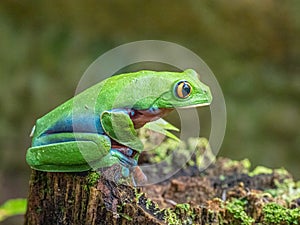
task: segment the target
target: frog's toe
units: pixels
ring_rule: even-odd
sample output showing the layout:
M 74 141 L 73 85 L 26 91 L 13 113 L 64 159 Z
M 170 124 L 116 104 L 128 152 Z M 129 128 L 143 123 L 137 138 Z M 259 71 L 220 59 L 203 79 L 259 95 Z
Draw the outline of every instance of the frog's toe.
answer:
M 133 168 L 132 172 L 132 176 L 133 182 L 135 185 L 136 186 L 141 186 L 146 184 L 148 180 L 146 175 L 144 173 L 139 166 L 137 166 Z
M 122 176 L 125 178 L 129 177 L 130 172 L 129 168 L 126 167 L 122 167 Z

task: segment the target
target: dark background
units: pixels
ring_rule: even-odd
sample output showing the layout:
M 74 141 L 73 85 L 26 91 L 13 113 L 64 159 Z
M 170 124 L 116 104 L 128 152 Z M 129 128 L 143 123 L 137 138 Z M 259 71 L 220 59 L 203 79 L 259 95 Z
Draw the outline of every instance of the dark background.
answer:
M 300 179 L 300 140 L 299 136 L 300 118 L 300 78 L 299 73 L 300 45 L 299 41 L 300 33 L 300 1 L 261 1 L 239 0 L 227 1 L 217 0 L 195 1 L 125 1 L 121 0 L 111 1 L 8 1 L 1 0 L 0 8 L 0 203 L 12 197 L 26 197 L 30 170 L 25 161 L 25 154 L 30 142 L 29 134 L 35 120 L 74 95 L 77 84 L 86 68 L 99 56 L 112 48 L 128 42 L 152 39 L 163 40 L 177 43 L 190 49 L 196 53 L 209 65 L 222 87 L 226 102 L 228 115 L 226 135 L 219 155 L 238 159 L 249 158 L 253 166 L 262 165 L 273 168 L 286 167 L 296 178 Z M 5 222 L 11 224 L 14 218 Z

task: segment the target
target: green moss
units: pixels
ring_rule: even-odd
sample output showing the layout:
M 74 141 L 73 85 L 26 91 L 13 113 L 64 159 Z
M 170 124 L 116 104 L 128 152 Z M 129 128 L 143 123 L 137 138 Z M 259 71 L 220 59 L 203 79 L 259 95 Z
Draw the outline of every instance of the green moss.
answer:
M 119 205 L 117 205 L 117 211 L 118 215 L 126 219 L 127 220 L 132 221 L 132 217 L 131 217 L 128 215 L 124 213 L 121 212 L 124 210 L 124 207 L 127 203 L 124 202 Z
M 243 167 L 248 170 L 250 169 L 251 165 L 251 163 L 249 159 L 245 159 L 241 161 L 239 162 L 241 162 Z
M 134 188 L 136 202 L 138 202 L 140 197 L 145 193 L 142 192 L 138 192 L 140 191 L 136 188 Z
M 249 172 L 249 176 L 255 176 L 261 174 L 272 174 L 273 172 L 273 170 L 269 168 L 262 166 L 257 166 L 253 171 Z
M 84 190 L 87 191 L 88 191 L 90 187 L 94 186 L 96 184 L 100 177 L 100 174 L 99 173 L 95 171 L 91 171 L 88 175 L 86 179 L 86 183 L 83 187 Z
M 263 207 L 264 217 L 264 222 L 267 224 L 299 224 L 300 222 L 300 210 L 299 208 L 291 209 L 286 208 L 278 204 L 274 203 L 268 203 Z
M 247 201 L 243 201 L 238 199 L 234 199 L 231 201 L 226 203 L 226 209 L 232 214 L 234 218 L 240 221 L 240 224 L 245 225 L 251 225 L 254 221 L 254 219 L 246 214 L 244 208 L 247 203 Z
M 153 131 L 148 131 L 150 130 L 144 127 L 140 129 L 139 128 L 138 134 L 139 138 L 144 142 L 144 149 L 152 150 L 148 153 L 152 155 L 149 159 L 151 163 L 157 163 L 167 159 L 169 158 L 167 157 L 170 153 L 171 152 L 177 148 L 179 144 L 179 142 L 171 138 L 164 138 L 164 140 L 160 143 L 156 143 L 157 141 L 154 137 L 154 140 L 152 136 Z
M 195 212 L 194 211 L 190 205 L 191 204 L 185 203 L 181 204 L 177 204 L 175 208 L 175 212 L 178 212 L 179 210 L 179 214 L 183 214 L 184 212 L 185 216 L 185 220 L 181 223 L 186 224 L 192 224 L 192 223 L 194 220 L 196 216 Z
M 153 202 L 155 211 L 154 210 L 153 214 L 156 215 L 162 212 L 162 211 L 159 206 L 156 202 Z
M 241 166 L 243 168 L 243 172 L 245 173 L 249 173 L 249 168 L 250 170 L 251 165 L 250 161 L 247 159 L 243 159 L 245 160 L 238 161 L 234 160 L 230 160 L 226 163 L 223 165 L 225 169 L 230 168 L 237 167 Z
M 274 181 L 277 188 L 273 189 L 266 190 L 266 192 L 271 194 L 274 197 L 279 197 L 283 199 L 288 203 L 295 199 L 296 199 L 300 198 L 300 181 L 296 182 L 292 181 L 294 180 L 290 178 L 286 178 L 283 182 L 280 182 L 277 180 Z
M 97 172 L 94 171 L 90 173 L 87 178 L 88 184 L 88 185 L 92 186 L 96 184 L 100 177 L 100 174 Z
M 120 204 L 122 205 L 117 205 L 117 214 L 122 217 L 126 219 L 127 220 L 131 221 L 132 219 L 133 218 L 128 215 L 124 213 L 122 213 L 124 209 L 124 206 L 127 204 L 125 203 Z
M 278 168 L 280 169 L 275 169 L 274 172 L 282 176 L 289 176 L 290 175 L 288 171 L 284 168 Z
M 150 199 L 148 198 L 147 197 L 146 204 L 146 208 L 149 209 L 152 203 Z
M 164 210 L 164 212 L 165 218 L 164 216 L 165 222 L 169 225 L 182 225 L 181 219 L 180 221 L 176 214 L 172 209 L 168 208 L 169 209 Z
M 171 152 L 175 150 L 179 145 L 180 144 L 176 141 L 172 139 L 167 139 L 161 143 L 158 147 L 153 150 L 154 154 L 154 155 L 150 160 L 151 163 L 157 163 L 162 161 L 163 160 L 168 160 L 168 158 L 172 159 L 169 157 L 167 157 L 170 153 Z M 169 163 L 171 163 L 170 159 L 168 162 Z
M 270 174 L 275 173 L 281 176 L 289 176 L 289 174 L 287 170 L 283 168 L 275 169 L 274 170 L 263 166 L 257 166 L 253 171 L 249 172 L 249 176 L 253 176 L 261 174 Z
M 189 138 L 187 142 L 179 142 L 169 138 L 165 139 L 158 147 L 154 148 L 151 152 L 151 157 L 149 159 L 151 163 L 158 163 L 162 161 L 169 165 L 175 162 L 178 163 L 182 162 L 187 164 L 189 166 L 196 166 L 200 169 L 207 166 L 207 163 L 214 161 L 215 157 L 212 151 L 206 138 L 198 137 L 200 138 Z M 190 159 L 192 154 L 196 154 L 195 155 L 194 159 Z M 176 151 L 176 154 L 172 155 L 172 151 Z M 167 166 L 165 170 L 168 170 Z
M 189 212 L 191 208 L 190 204 L 186 203 L 182 203 L 184 204 L 178 204 L 177 203 L 176 208 L 181 209 L 185 212 Z
M 193 222 L 195 219 L 196 215 L 190 204 L 186 203 L 182 203 L 184 204 L 177 204 L 174 209 L 170 208 L 164 210 L 164 218 L 166 223 L 172 225 L 176 225 L 193 224 Z M 180 215 L 180 219 L 179 217 Z

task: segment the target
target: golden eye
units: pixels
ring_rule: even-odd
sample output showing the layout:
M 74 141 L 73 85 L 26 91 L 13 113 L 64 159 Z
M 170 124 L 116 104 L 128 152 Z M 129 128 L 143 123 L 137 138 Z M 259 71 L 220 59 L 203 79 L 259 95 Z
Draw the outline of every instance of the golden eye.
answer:
M 178 98 L 183 98 L 181 99 L 187 98 L 191 93 L 191 89 L 192 91 L 191 85 L 186 81 L 181 81 L 177 83 L 175 87 L 175 93 Z

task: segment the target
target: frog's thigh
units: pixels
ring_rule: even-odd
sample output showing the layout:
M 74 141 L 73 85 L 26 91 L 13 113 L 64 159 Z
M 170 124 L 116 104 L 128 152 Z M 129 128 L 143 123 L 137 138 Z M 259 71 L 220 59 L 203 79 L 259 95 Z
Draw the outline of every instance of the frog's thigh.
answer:
M 85 171 L 91 168 L 88 162 L 96 161 L 99 160 L 109 152 L 110 148 L 110 141 L 108 137 L 103 135 L 86 133 L 62 133 L 58 134 L 54 134 L 48 135 L 37 141 L 43 143 L 50 143 L 42 145 L 29 148 L 27 152 L 26 159 L 29 165 L 33 168 L 38 170 L 51 171 L 56 171 L 65 172 L 70 171 L 74 172 L 79 171 Z
M 103 154 L 106 154 L 109 150 L 111 146 L 110 138 L 108 136 L 95 133 L 54 133 L 52 134 L 48 134 L 38 138 L 34 140 L 33 145 L 34 146 L 40 146 L 52 144 L 57 143 L 65 143 L 75 141 L 73 142 L 84 141 L 90 141 L 95 143 L 98 147 L 100 152 L 104 151 Z

